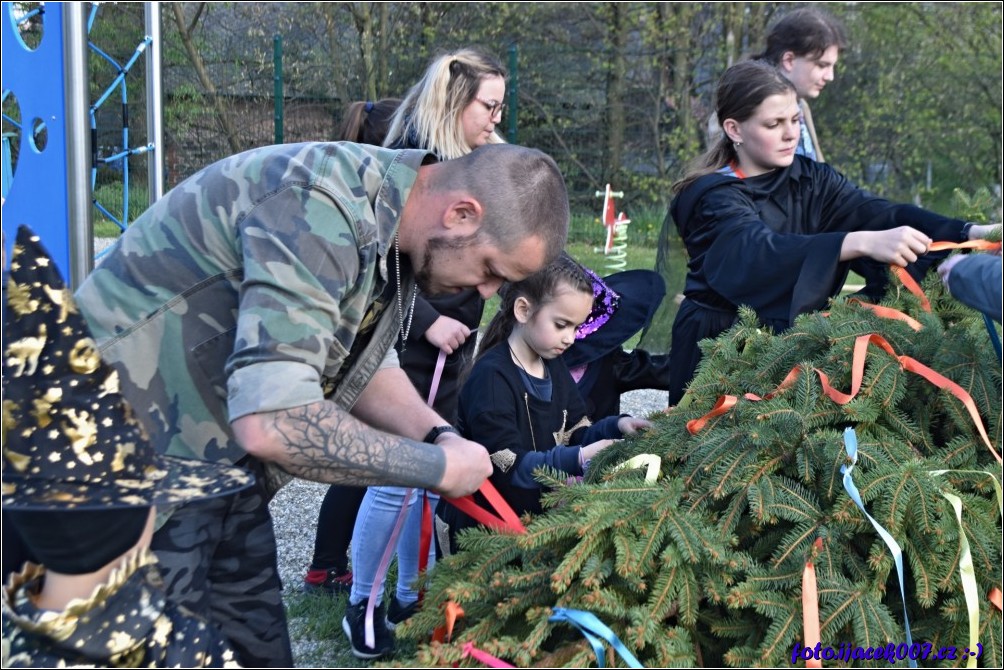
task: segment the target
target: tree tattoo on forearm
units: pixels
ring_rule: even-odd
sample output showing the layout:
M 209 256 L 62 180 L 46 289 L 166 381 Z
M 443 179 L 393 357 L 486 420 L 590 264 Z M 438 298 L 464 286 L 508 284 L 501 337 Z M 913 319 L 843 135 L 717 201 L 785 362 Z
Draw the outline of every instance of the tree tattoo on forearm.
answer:
M 431 488 L 438 484 L 445 470 L 445 455 L 438 448 L 374 429 L 360 421 L 330 401 L 323 401 L 274 413 L 273 428 L 283 442 L 285 457 L 279 465 L 295 476 L 314 481 L 362 486 L 379 485 L 393 485 Z

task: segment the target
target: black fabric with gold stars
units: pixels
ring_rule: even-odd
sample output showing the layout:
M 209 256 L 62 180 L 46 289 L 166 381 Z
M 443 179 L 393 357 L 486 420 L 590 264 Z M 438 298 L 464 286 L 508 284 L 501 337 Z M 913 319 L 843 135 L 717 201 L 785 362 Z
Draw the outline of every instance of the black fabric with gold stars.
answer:
M 3 508 L 47 510 L 101 509 L 177 503 L 232 493 L 252 484 L 252 475 L 240 469 L 158 455 L 151 447 L 128 402 L 120 395 L 118 372 L 102 360 L 86 324 L 59 273 L 37 237 L 25 226 L 20 226 L 11 260 L 4 323 L 3 379 Z
M 163 584 L 151 552 L 145 551 L 135 555 L 87 598 L 75 600 L 62 612 L 42 610 L 34 606 L 33 599 L 45 574 L 45 569 L 29 563 L 20 575 L 13 575 L 3 593 L 3 667 L 239 667 L 229 646 L 212 627 L 166 599 Z

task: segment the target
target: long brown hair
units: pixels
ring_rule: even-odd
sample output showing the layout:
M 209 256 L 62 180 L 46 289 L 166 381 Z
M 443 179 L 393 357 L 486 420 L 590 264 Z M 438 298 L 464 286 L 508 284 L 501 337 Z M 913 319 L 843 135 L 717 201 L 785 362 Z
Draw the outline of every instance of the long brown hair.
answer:
M 719 81 L 715 94 L 717 119 L 723 125 L 728 118 L 742 123 L 752 117 L 765 99 L 773 95 L 796 92 L 794 85 L 775 66 L 761 60 L 739 62 L 727 69 Z M 672 185 L 672 193 L 678 193 L 701 176 L 711 173 L 739 159 L 733 143 L 726 133 L 722 132 L 720 137 L 707 151 L 692 162 L 683 178 Z
M 826 12 L 814 7 L 807 7 L 794 10 L 786 14 L 768 29 L 765 52 L 752 58 L 765 60 L 774 65 L 779 65 L 784 54 L 790 51 L 796 56 L 814 59 L 819 58 L 830 46 L 836 46 L 839 52 L 847 47 L 847 41 L 845 31 L 842 24 L 835 18 Z
M 381 146 L 386 137 L 393 115 L 401 103 L 399 98 L 385 98 L 375 102 L 367 101 L 357 101 L 350 104 L 346 110 L 337 140 L 346 141 Z

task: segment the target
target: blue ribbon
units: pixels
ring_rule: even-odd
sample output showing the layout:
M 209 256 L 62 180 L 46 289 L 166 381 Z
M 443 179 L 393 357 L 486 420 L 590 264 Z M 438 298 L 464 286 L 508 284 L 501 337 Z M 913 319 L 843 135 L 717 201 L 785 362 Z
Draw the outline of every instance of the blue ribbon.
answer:
M 993 322 L 989 316 L 985 312 L 982 315 L 991 340 L 999 360 L 1000 362 L 1002 359 L 1002 345 Z
M 586 611 L 561 608 L 555 607 L 549 621 L 554 622 L 565 622 L 569 623 L 579 630 L 586 638 L 592 647 L 597 659 L 597 665 L 601 668 L 605 667 L 604 660 L 605 654 L 603 640 L 609 643 L 622 658 L 630 668 L 644 668 L 641 664 L 619 639 L 616 634 L 593 614 Z
M 846 454 L 851 461 L 850 465 L 842 465 L 843 485 L 848 494 L 872 525 L 889 548 L 894 559 L 896 569 L 903 602 L 903 610 L 906 644 L 912 646 L 912 637 L 906 605 L 907 601 L 904 587 L 902 549 L 890 533 L 866 511 L 858 491 L 852 479 L 851 473 L 857 461 L 857 439 L 853 428 L 847 427 L 844 433 L 844 441 Z M 910 658 L 908 660 L 910 668 L 916 668 L 917 664 L 915 659 Z

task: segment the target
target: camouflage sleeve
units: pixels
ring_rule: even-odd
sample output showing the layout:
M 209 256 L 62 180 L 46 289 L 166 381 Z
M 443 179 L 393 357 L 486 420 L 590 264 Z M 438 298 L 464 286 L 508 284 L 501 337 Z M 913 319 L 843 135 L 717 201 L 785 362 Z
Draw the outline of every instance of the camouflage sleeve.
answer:
M 296 186 L 275 193 L 254 208 L 238 228 L 244 269 L 234 350 L 228 362 L 228 407 L 231 421 L 247 414 L 302 406 L 322 400 L 321 373 L 340 366 L 362 315 L 347 296 L 359 287 L 360 262 L 354 225 L 330 196 L 317 189 Z

